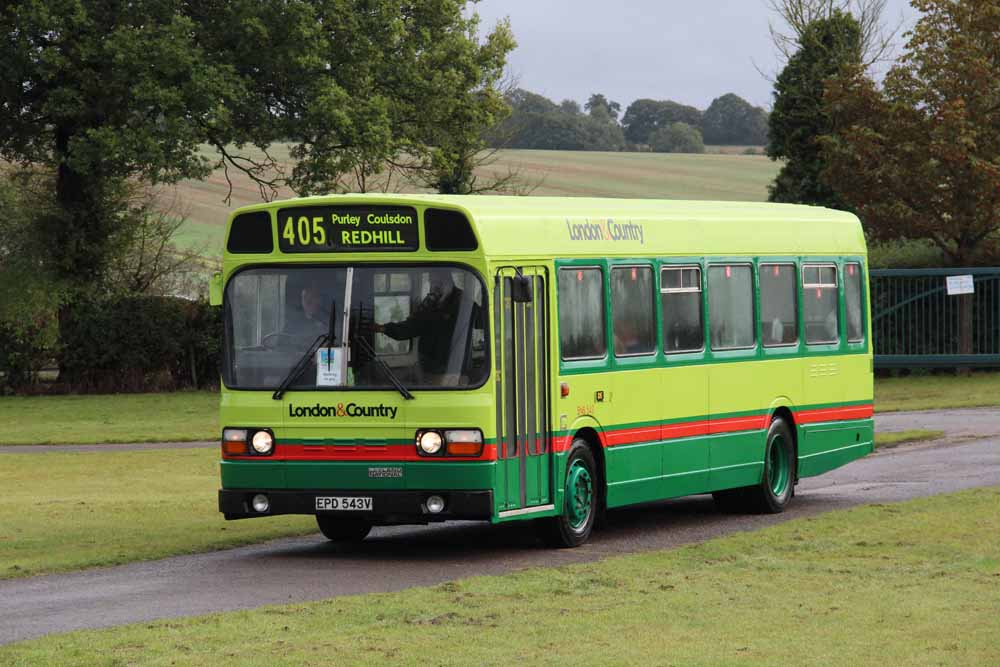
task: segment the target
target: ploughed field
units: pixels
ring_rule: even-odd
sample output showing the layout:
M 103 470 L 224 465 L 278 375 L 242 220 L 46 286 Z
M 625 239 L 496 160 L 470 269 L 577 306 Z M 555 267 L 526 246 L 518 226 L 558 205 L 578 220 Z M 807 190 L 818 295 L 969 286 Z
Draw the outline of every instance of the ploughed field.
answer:
M 761 155 L 746 155 L 723 152 L 701 154 L 673 154 L 522 150 L 498 151 L 495 162 L 480 169 L 479 176 L 485 180 L 491 175 L 504 175 L 513 170 L 520 174 L 520 182 L 535 196 L 601 196 L 623 198 L 653 198 L 709 200 L 765 201 L 767 196 L 767 186 L 774 178 L 780 165 Z M 242 174 L 229 173 L 233 179 L 232 201 L 228 206 L 224 200 L 230 187 L 222 171 L 218 170 L 205 181 L 184 181 L 172 192 L 164 192 L 166 202 L 174 195 L 174 213 L 188 219 L 177 238 L 181 244 L 203 249 L 206 255 L 220 255 L 226 218 L 233 208 L 261 202 L 259 188 Z M 387 189 L 394 192 L 427 192 L 411 183 L 394 178 Z M 284 165 L 289 163 L 287 147 L 278 145 L 271 154 Z M 278 193 L 281 198 L 295 196 L 289 189 Z M 709 147 L 724 151 L 727 147 Z

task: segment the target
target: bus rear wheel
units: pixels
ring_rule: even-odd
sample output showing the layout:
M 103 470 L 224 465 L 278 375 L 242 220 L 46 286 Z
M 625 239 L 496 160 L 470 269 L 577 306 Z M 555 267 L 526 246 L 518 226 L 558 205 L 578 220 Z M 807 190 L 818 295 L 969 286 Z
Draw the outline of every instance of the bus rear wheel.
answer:
M 372 527 L 371 523 L 362 519 L 317 515 L 316 520 L 320 531 L 327 539 L 335 542 L 350 543 L 361 542 L 366 538 Z
M 576 547 L 587 541 L 592 531 L 599 503 L 597 467 L 588 443 L 582 439 L 575 439 L 571 445 L 567 459 L 567 463 L 563 511 L 557 516 L 542 520 L 540 526 L 542 538 L 551 546 L 562 548 Z
M 794 486 L 796 475 L 796 462 L 793 437 L 789 426 L 785 420 L 779 417 L 772 421 L 767 433 L 764 461 L 764 468 L 761 481 L 757 486 L 748 488 L 748 497 L 755 509 L 763 513 L 779 513 L 784 511 L 794 494 Z

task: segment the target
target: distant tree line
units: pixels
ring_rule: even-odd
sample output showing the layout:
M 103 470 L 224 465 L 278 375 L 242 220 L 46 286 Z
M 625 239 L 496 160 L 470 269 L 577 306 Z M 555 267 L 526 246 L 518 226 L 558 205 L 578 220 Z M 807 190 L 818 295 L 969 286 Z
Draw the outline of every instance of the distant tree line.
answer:
M 768 141 L 768 113 L 732 93 L 716 98 L 705 111 L 670 100 L 637 99 L 622 112 L 621 105 L 598 93 L 593 94 L 583 106 L 573 100 L 564 100 L 558 104 L 542 95 L 518 88 L 507 94 L 506 99 L 511 108 L 511 115 L 488 134 L 488 142 L 495 147 L 559 150 L 585 150 L 608 151 L 636 150 L 695 153 L 705 152 L 704 145 L 765 145 Z

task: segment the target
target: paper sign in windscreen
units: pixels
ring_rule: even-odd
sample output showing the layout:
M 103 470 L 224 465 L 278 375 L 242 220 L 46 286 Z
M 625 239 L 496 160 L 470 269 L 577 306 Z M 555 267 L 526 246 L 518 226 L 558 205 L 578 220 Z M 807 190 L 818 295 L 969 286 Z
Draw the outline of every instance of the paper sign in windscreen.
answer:
M 316 386 L 344 386 L 344 370 L 346 363 L 347 352 L 345 348 L 334 347 L 328 348 L 317 349 L 316 356 L 317 375 Z

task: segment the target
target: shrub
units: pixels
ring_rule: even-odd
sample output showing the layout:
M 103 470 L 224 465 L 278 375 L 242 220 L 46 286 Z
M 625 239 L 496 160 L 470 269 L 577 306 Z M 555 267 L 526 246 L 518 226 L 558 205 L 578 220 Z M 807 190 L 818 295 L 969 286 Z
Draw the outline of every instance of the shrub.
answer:
M 64 316 L 60 330 L 60 381 L 73 391 L 90 392 L 131 392 L 165 390 L 216 384 L 218 377 L 218 356 L 222 325 L 220 311 L 205 304 L 172 297 L 129 296 L 85 299 L 75 303 L 71 311 Z

